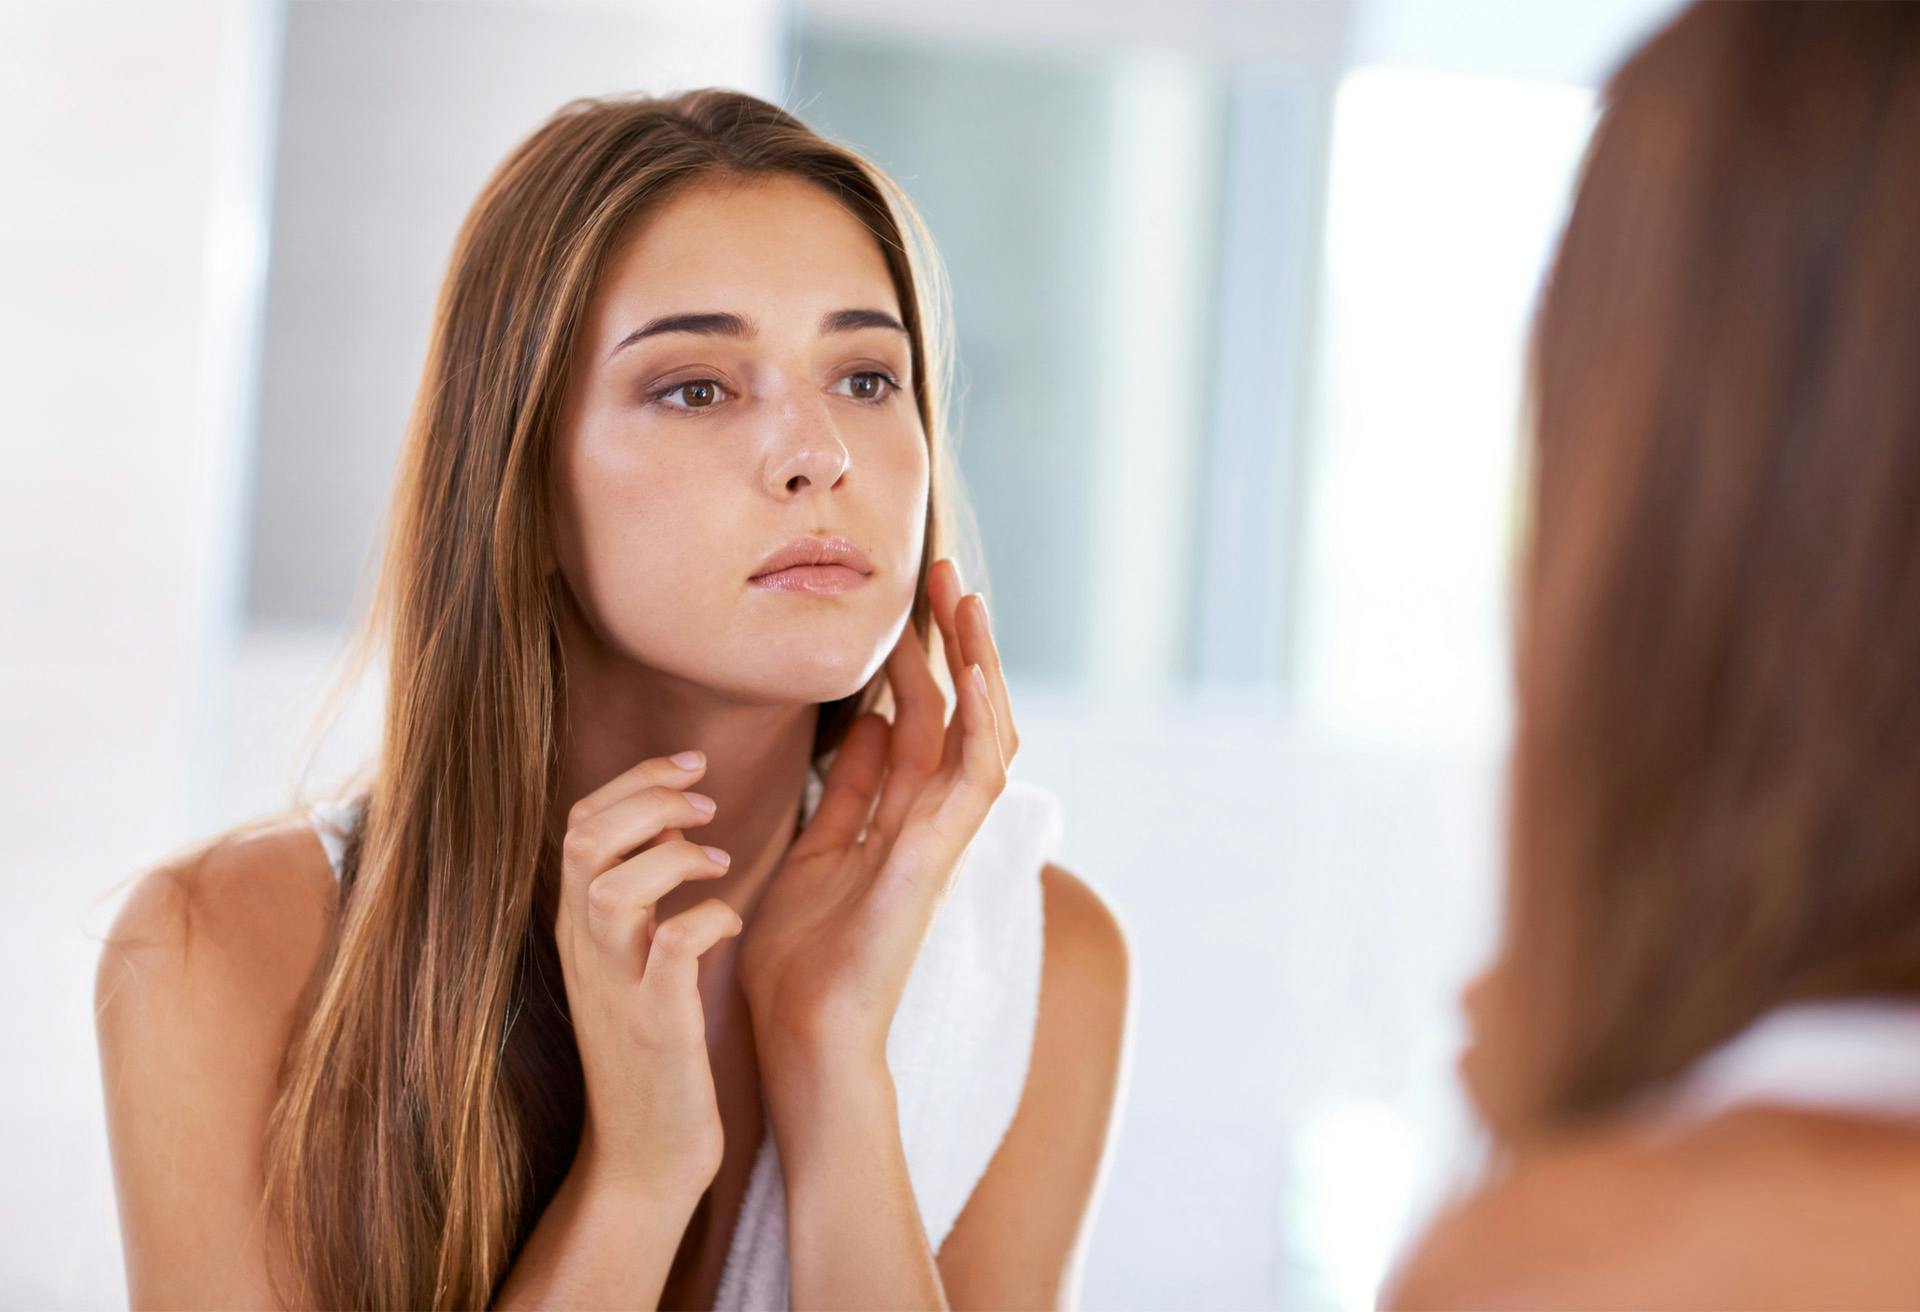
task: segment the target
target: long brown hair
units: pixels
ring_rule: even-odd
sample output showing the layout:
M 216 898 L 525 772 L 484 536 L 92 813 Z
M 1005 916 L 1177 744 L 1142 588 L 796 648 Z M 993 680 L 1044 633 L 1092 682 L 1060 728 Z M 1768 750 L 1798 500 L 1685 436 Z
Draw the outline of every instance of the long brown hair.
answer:
M 1506 1141 L 1622 1109 L 1776 1004 L 1834 994 L 1920 993 L 1920 6 L 1726 3 L 1689 7 L 1615 73 L 1538 311 L 1530 359 L 1534 426 L 1529 545 L 1521 571 L 1504 962 L 1494 976 L 1483 1112 Z
M 911 624 L 936 665 L 925 580 L 932 559 L 957 552 L 977 579 L 978 551 L 956 495 L 943 419 L 949 348 L 944 284 L 922 221 L 883 173 L 771 104 L 743 94 L 708 89 L 667 99 L 601 98 L 571 101 L 508 155 L 484 187 L 459 234 L 442 290 L 391 507 L 387 545 L 357 650 L 387 650 L 384 729 L 348 852 L 334 943 L 313 984 L 311 1018 L 291 1044 L 269 1132 L 267 1197 L 288 1264 L 289 1302 L 330 1307 L 468 1307 L 487 1303 L 571 1162 L 582 1122 L 583 1088 L 550 925 L 556 855 L 546 837 L 566 719 L 555 600 L 540 564 L 554 521 L 543 489 L 572 347 L 603 260 L 625 229 L 677 188 L 714 176 L 793 175 L 823 187 L 873 232 L 890 269 L 911 340 L 914 397 L 930 448 L 932 497 Z M 887 700 L 879 675 L 856 695 L 820 707 L 814 758 L 830 756 L 857 714 Z

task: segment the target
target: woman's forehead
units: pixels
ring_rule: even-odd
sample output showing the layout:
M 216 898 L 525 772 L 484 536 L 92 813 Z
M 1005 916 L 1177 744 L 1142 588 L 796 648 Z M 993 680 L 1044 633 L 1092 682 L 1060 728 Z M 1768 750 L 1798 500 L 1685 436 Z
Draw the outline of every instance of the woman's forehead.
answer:
M 814 326 L 825 313 L 862 305 L 899 314 L 893 280 L 876 237 L 841 204 L 817 185 L 786 175 L 703 181 L 683 187 L 643 218 L 612 252 L 596 296 L 597 335 L 612 333 L 614 342 L 639 323 L 668 314 L 733 313 L 768 328 Z

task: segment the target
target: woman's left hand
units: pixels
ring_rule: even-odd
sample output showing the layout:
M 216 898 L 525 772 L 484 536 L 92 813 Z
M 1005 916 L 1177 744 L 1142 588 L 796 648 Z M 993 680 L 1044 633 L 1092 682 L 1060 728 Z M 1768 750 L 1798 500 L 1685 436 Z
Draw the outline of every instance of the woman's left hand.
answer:
M 957 568 L 945 557 L 930 569 L 928 589 L 958 693 L 958 712 L 948 725 L 945 698 L 909 623 L 885 665 L 895 704 L 894 721 L 870 711 L 855 719 L 831 766 L 818 807 L 761 894 L 740 937 L 735 974 L 748 1001 L 762 1068 L 864 1062 L 884 1069 L 885 1041 L 912 966 L 964 854 L 1001 791 L 1018 744 L 1004 679 L 981 597 L 961 594 Z

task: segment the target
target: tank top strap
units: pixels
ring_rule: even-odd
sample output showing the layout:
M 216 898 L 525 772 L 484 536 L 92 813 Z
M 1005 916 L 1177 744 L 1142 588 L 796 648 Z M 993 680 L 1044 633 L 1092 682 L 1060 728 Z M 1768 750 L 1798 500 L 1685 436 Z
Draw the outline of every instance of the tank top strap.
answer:
M 321 799 L 309 805 L 305 813 L 321 842 L 336 880 L 341 878 L 345 851 L 352 827 L 366 801 L 366 795 L 362 793 L 348 798 Z

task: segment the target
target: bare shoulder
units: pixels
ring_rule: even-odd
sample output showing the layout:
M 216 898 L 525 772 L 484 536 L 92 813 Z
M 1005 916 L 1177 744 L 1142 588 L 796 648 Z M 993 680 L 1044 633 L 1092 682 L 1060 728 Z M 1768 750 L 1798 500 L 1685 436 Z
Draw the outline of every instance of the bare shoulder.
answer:
M 1116 1104 L 1125 1061 L 1132 996 L 1131 948 L 1118 912 L 1095 886 L 1056 864 L 1043 866 L 1044 944 L 1040 1001 L 1028 1095 L 1038 1097 L 1049 1091 L 1061 1102 L 1057 1113 L 1106 1124 Z
M 1131 947 L 1119 914 L 1097 887 L 1056 864 L 1047 864 L 1042 871 L 1045 929 L 1039 1010 L 1023 1110 L 1031 1102 L 1033 1115 L 1085 1126 L 1084 1147 L 1089 1154 L 1103 1155 L 1123 1100 L 1133 999 Z
M 318 835 L 300 821 L 288 819 L 210 842 L 189 854 L 156 864 L 137 877 L 116 914 L 95 971 L 95 1013 L 109 1141 L 132 1304 L 263 1305 L 272 1300 L 265 1286 L 264 1235 L 257 1214 L 263 1180 L 263 1144 L 285 1051 L 331 929 L 338 893 Z
M 1755 1107 L 1733 1112 L 1661 1139 L 1615 1132 L 1596 1133 L 1540 1152 L 1438 1216 L 1390 1282 L 1380 1305 L 1396 1309 L 1555 1307 L 1824 1306 L 1908 1306 L 1920 1268 L 1909 1239 L 1920 1218 L 1920 1134 L 1850 1118 Z
M 1072 987 L 1076 998 L 1103 998 L 1124 1005 L 1131 967 L 1129 942 L 1122 921 L 1113 906 L 1097 888 L 1059 865 L 1048 862 L 1041 871 L 1045 926 L 1046 961 L 1063 976 L 1050 982 Z
M 1665 1212 L 1670 1223 L 1677 1198 L 1667 1195 L 1628 1156 L 1602 1148 L 1586 1147 L 1550 1154 L 1522 1165 L 1441 1211 L 1387 1285 L 1380 1306 L 1397 1310 L 1525 1307 L 1575 1296 L 1595 1306 L 1608 1302 L 1591 1282 L 1620 1274 L 1623 1263 L 1647 1237 L 1645 1228 L 1652 1216 Z
M 96 981 L 96 1020 L 106 1020 L 124 989 L 151 991 L 188 980 L 200 988 L 244 980 L 249 998 L 280 994 L 303 985 L 332 923 L 338 888 L 316 832 L 302 820 L 286 819 L 219 839 L 149 868 L 137 877 L 117 912 L 99 959 Z

